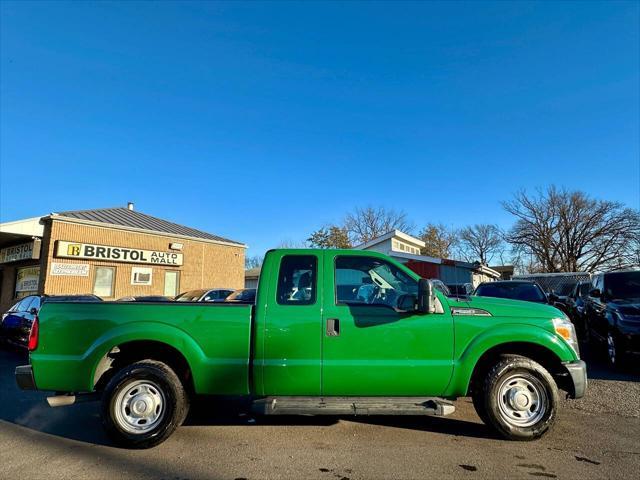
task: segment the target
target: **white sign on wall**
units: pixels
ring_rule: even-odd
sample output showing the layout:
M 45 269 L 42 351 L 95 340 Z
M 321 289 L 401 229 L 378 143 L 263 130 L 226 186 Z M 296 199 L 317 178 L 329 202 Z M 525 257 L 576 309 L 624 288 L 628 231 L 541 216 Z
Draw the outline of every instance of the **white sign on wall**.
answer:
M 121 262 L 179 266 L 183 264 L 183 253 L 155 251 L 132 248 L 90 244 L 65 241 L 57 241 L 56 257 L 91 259 Z
M 23 293 L 25 292 L 32 293 L 37 292 L 38 288 L 40 272 L 40 266 L 28 267 L 17 269 L 15 293 Z
M 59 263 L 52 263 L 51 266 L 50 274 L 56 276 L 74 276 L 89 277 L 89 264 L 81 264 Z
M 146 267 L 133 267 L 131 273 L 131 285 L 152 285 L 152 268 Z
M 0 263 L 5 263 L 39 258 L 40 242 L 38 239 L 36 246 L 36 241 L 26 243 L 14 246 L 7 247 L 0 250 Z

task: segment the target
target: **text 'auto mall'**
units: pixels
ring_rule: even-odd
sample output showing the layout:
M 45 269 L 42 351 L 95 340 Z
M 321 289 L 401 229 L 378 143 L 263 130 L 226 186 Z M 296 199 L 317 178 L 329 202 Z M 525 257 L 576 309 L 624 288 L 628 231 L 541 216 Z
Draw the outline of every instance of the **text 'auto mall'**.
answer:
M 244 261 L 246 245 L 241 243 L 138 212 L 130 204 L 126 207 L 63 212 L 0 224 L 0 311 L 4 311 L 19 298 L 34 294 L 94 294 L 108 300 L 129 296 L 157 295 L 174 296 L 183 291 L 201 288 L 226 288 L 235 289 L 244 287 Z

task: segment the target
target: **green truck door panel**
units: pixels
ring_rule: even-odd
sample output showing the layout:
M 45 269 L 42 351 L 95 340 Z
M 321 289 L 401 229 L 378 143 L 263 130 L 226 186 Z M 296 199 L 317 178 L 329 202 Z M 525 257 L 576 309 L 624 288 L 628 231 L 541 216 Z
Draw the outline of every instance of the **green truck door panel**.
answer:
M 286 255 L 275 254 L 269 255 L 270 261 L 269 270 L 274 281 L 270 282 L 268 305 L 264 319 L 265 324 L 264 337 L 264 353 L 262 375 L 265 395 L 321 395 L 321 360 L 322 302 L 321 289 L 323 275 L 322 252 L 306 252 L 300 255 L 290 252 Z M 313 260 L 315 268 L 308 264 L 309 259 Z M 288 264 L 289 271 L 284 271 Z
M 399 313 L 389 306 L 371 305 L 337 304 L 334 275 L 334 255 L 326 254 L 324 270 L 327 275 L 324 288 L 322 391 L 323 395 L 332 396 L 352 395 L 373 396 L 398 396 L 437 395 L 443 393 L 451 378 L 453 367 L 453 348 L 454 344 L 452 318 L 447 307 L 444 314 L 423 315 L 411 313 Z M 337 318 L 339 325 L 338 333 L 327 333 L 327 321 L 331 327 Z

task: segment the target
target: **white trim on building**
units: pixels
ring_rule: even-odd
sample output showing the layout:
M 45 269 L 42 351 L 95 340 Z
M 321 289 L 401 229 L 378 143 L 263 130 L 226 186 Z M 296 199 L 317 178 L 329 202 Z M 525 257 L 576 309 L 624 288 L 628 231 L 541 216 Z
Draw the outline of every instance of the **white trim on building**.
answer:
M 40 223 L 42 217 L 33 217 L 26 219 L 0 223 L 0 233 L 29 236 L 30 237 L 43 237 L 44 225 Z
M 359 245 L 353 248 L 360 250 L 369 250 L 376 251 L 390 255 L 397 253 L 406 253 L 420 256 L 421 249 L 425 247 L 425 242 L 419 239 L 398 230 L 393 230 L 384 234 L 369 241 Z

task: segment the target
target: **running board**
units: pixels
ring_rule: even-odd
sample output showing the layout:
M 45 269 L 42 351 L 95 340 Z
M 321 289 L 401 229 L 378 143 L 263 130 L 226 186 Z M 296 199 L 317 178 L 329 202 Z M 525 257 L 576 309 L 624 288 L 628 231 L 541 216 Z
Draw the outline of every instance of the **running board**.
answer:
M 268 415 L 402 415 L 426 415 L 443 416 L 451 414 L 456 410 L 452 402 L 436 397 L 311 397 L 289 396 L 287 397 L 267 397 L 254 400 L 252 404 L 252 411 L 257 414 Z

